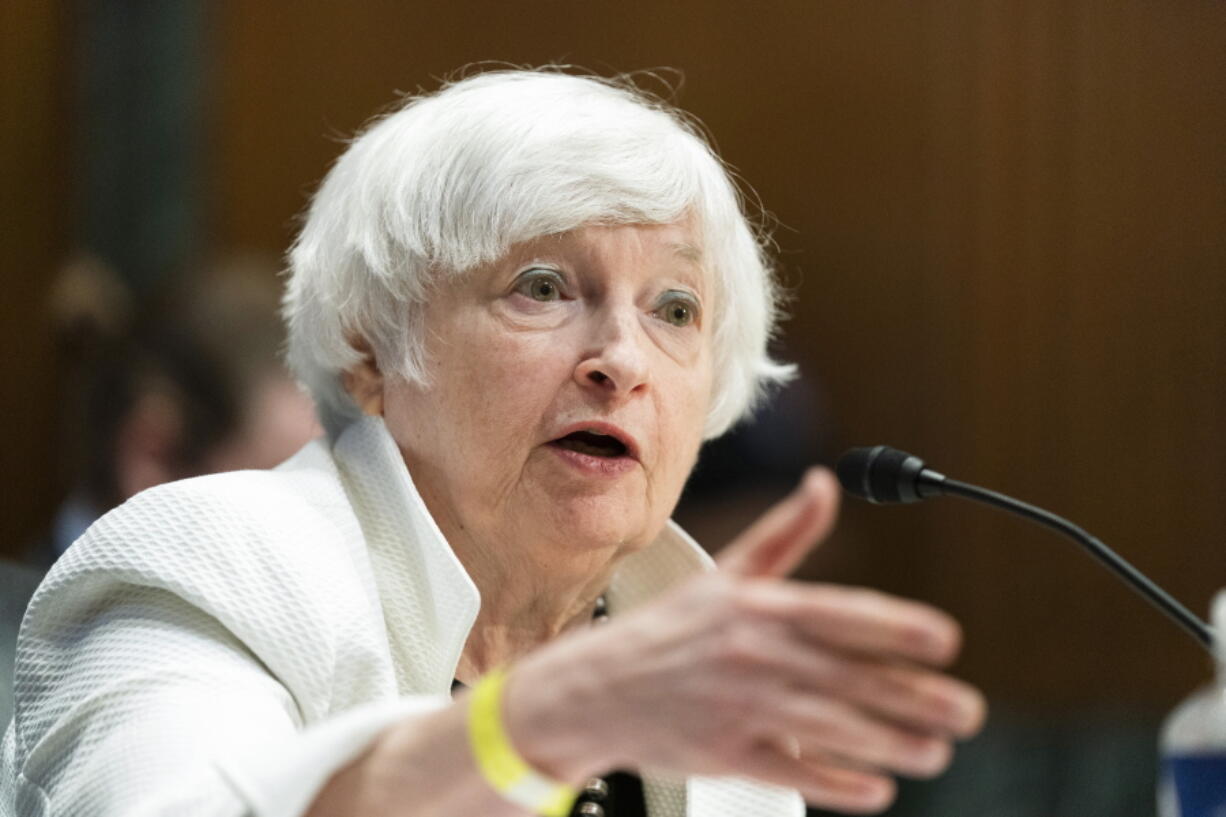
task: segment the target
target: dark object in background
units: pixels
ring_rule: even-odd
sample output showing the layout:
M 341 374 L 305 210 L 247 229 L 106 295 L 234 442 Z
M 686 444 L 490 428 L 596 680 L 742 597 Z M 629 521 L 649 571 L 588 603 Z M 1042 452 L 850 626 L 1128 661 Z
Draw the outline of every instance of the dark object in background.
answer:
M 1122 710 L 1089 711 L 1057 717 L 1004 709 L 992 712 L 983 733 L 957 748 L 952 766 L 942 777 L 931 781 L 900 780 L 897 802 L 883 814 L 889 817 L 1154 817 L 1156 768 L 1155 743 L 1156 722 Z M 809 817 L 836 817 L 827 811 L 809 810 Z
M 736 426 L 722 437 L 705 444 L 674 514 L 679 524 L 703 546 L 714 553 L 782 496 L 790 492 L 808 467 L 822 462 L 828 424 L 820 389 L 810 380 L 802 376 L 780 389 L 751 419 Z M 786 351 L 776 355 L 781 359 L 787 359 Z
M 812 380 L 802 375 L 783 387 L 749 420 L 735 427 L 727 434 L 705 445 L 697 465 L 686 487 L 683 501 L 712 499 L 744 489 L 760 487 L 764 483 L 785 486 L 790 491 L 807 468 L 822 461 L 828 425 L 820 390 Z
M 12 678 L 17 638 L 24 612 L 33 593 L 42 578 L 42 571 L 6 560 L 0 560 L 0 723 L 7 724 L 12 717 L 13 707 Z

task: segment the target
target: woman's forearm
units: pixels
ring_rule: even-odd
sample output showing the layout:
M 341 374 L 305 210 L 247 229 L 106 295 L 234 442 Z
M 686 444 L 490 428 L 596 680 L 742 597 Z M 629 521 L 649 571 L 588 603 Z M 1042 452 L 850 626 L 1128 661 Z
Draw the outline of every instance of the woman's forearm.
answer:
M 521 817 L 527 813 L 501 797 L 482 776 L 475 763 L 468 736 L 468 695 L 464 695 L 449 707 L 399 722 L 380 733 L 365 752 L 335 773 L 321 791 L 304 817 L 452 817 L 457 814 L 481 814 L 490 817 Z M 592 768 L 592 761 L 584 759 L 588 743 L 579 731 L 567 727 L 574 720 L 565 704 L 553 698 L 552 690 L 521 688 L 514 690 L 517 714 L 516 749 L 545 772 L 556 775 L 565 782 L 578 785 Z
M 425 817 L 468 813 L 489 815 L 493 817 L 518 817 L 523 813 L 497 795 L 483 780 L 474 764 L 467 744 L 463 703 L 459 702 L 444 709 L 397 723 L 380 733 L 365 752 L 333 775 L 314 801 L 305 817 Z

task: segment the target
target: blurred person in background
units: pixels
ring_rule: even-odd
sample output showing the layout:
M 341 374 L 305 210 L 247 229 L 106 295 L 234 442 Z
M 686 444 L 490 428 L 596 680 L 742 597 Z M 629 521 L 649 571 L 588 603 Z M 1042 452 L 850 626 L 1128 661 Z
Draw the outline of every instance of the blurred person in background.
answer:
M 285 335 L 278 315 L 279 289 L 274 262 L 263 257 L 234 255 L 172 277 L 138 306 L 114 270 L 85 255 L 66 265 L 54 289 L 50 306 L 64 373 L 62 391 L 65 467 L 70 493 L 58 511 L 47 537 L 31 550 L 31 563 L 45 570 L 102 514 L 143 490 L 165 482 L 209 473 L 276 466 L 320 431 L 309 398 L 295 385 L 279 356 Z

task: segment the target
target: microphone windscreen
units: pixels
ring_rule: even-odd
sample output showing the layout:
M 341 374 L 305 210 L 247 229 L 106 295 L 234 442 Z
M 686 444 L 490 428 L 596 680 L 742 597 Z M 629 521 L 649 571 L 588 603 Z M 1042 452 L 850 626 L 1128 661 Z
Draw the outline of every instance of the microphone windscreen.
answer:
M 839 460 L 836 466 L 836 474 L 844 490 L 850 494 L 865 499 L 872 500 L 872 488 L 869 478 L 870 467 L 875 458 L 884 447 L 879 445 L 872 447 L 859 447 L 848 450 Z
M 873 502 L 883 504 L 914 501 L 918 498 L 912 485 L 906 485 L 911 490 L 903 491 L 904 481 L 914 479 L 915 473 L 909 473 L 905 465 L 912 456 L 897 449 L 881 445 L 872 447 L 852 448 L 840 459 L 836 467 L 836 473 L 843 487 L 848 493 Z

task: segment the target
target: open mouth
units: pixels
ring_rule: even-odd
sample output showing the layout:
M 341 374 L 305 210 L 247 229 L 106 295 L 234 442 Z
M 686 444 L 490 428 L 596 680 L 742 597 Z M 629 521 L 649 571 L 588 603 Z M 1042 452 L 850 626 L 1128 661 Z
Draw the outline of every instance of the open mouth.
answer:
M 627 451 L 627 446 L 614 436 L 594 431 L 586 430 L 572 433 L 553 441 L 553 445 L 587 455 L 608 458 L 614 458 L 626 455 Z

